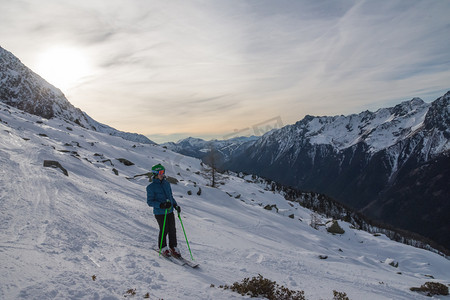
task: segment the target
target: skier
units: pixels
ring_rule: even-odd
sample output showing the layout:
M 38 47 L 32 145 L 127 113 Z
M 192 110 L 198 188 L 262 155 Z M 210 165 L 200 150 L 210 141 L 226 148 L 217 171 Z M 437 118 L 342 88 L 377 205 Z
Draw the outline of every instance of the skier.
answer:
M 170 184 L 165 178 L 165 168 L 160 163 L 152 167 L 152 173 L 154 174 L 153 181 L 146 187 L 147 195 L 147 204 L 151 207 L 153 207 L 153 212 L 158 223 L 160 230 L 158 240 L 158 247 L 161 247 L 161 253 L 165 256 L 173 256 L 177 258 L 182 257 L 177 247 L 177 242 L 175 220 L 173 209 L 180 213 L 181 209 L 172 195 Z M 167 247 L 166 235 L 168 234 L 169 238 L 169 247 Z M 164 237 L 162 235 L 164 231 Z

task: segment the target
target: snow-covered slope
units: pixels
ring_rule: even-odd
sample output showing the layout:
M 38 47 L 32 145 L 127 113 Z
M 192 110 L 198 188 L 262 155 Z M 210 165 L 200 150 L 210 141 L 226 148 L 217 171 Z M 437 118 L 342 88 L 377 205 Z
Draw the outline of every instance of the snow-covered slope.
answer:
M 119 131 L 111 127 L 100 123 L 94 120 L 85 113 L 71 104 L 60 90 L 50 84 L 23 64 L 20 60 L 11 53 L 0 47 L 0 101 L 11 106 L 15 107 L 30 113 L 47 119 L 58 118 L 74 125 L 76 124 L 80 126 L 115 136 L 119 136 L 125 139 L 142 143 L 146 143 L 153 144 L 153 142 L 143 135 Z
M 0 103 L 0 299 L 124 299 L 128 290 L 135 290 L 134 299 L 142 299 L 147 292 L 151 299 L 235 299 L 249 298 L 217 287 L 260 274 L 291 289 L 305 291 L 306 299 L 332 299 L 334 290 L 347 293 L 350 299 L 430 299 L 408 289 L 431 281 L 450 284 L 450 261 L 434 253 L 393 242 L 382 235 L 377 236 L 351 228 L 348 223 L 340 222 L 346 233 L 333 236 L 320 226 L 318 231 L 309 226 L 313 213 L 258 184 L 230 175 L 219 188 L 210 188 L 200 161 L 174 153 L 159 146 L 136 143 L 76 126 L 71 126 L 57 118 L 48 120 L 18 110 Z M 156 162 L 167 166 L 167 174 L 179 180 L 172 186 L 175 197 L 182 208 L 182 218 L 194 258 L 200 265 L 199 270 L 180 267 L 159 257 L 151 248 L 156 244 L 158 225 L 145 201 L 146 174 Z M 68 177 L 59 169 L 42 167 L 44 160 L 58 161 L 67 171 Z M 189 257 L 180 224 L 177 220 L 179 246 L 185 256 Z M 278 210 L 263 209 L 268 204 L 277 206 Z M 127 166 L 124 159 L 134 164 Z

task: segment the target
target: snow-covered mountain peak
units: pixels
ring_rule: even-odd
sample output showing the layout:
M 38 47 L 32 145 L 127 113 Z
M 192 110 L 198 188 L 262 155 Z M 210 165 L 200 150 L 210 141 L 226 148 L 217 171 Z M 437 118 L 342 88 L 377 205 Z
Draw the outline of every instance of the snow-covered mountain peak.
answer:
M 70 121 L 83 123 L 85 120 L 81 118 L 74 119 L 73 116 L 80 115 L 80 111 L 77 111 L 69 102 L 61 91 L 47 82 L 41 77 L 29 69 L 16 57 L 8 51 L 0 47 L 0 82 L 1 86 L 0 95 L 0 101 L 28 112 L 34 114 L 41 116 L 48 119 L 58 116 L 64 118 L 68 118 Z
M 204 145 L 206 141 L 202 139 L 198 138 L 190 137 L 186 138 L 185 138 L 178 141 L 177 144 L 180 144 L 193 146 L 200 145 Z
M 409 135 L 422 126 L 430 105 L 419 98 L 415 98 L 390 108 L 383 108 L 373 112 L 367 111 L 346 116 L 341 115 L 337 116 L 325 116 L 319 117 L 307 116 L 302 120 L 293 125 L 287 126 L 279 130 L 271 132 L 262 137 L 265 139 L 270 139 L 281 145 L 286 144 L 286 140 L 293 141 L 302 140 L 313 145 L 330 145 L 338 152 L 362 142 L 366 143 L 372 153 L 385 149 L 395 144 Z
M 0 101 L 6 104 L 17 108 L 24 111 L 47 119 L 58 118 L 63 120 L 71 124 L 81 126 L 93 130 L 121 137 L 133 141 L 153 144 L 153 142 L 141 134 L 123 132 L 106 125 L 100 123 L 94 120 L 88 115 L 72 105 L 67 99 L 61 91 L 46 81 L 27 67 L 16 57 L 8 51 L 0 47 Z
M 252 136 L 249 137 L 245 136 L 243 137 L 236 137 L 226 140 L 213 140 L 207 141 L 202 139 L 190 137 L 181 140 L 176 143 L 165 143 L 161 145 L 173 151 L 186 155 L 202 159 L 208 156 L 212 150 L 217 154 L 217 162 L 219 165 L 219 161 L 228 160 L 232 156 L 245 150 L 256 141 L 260 137 Z
M 403 102 L 397 105 L 392 109 L 395 116 L 402 116 L 407 115 L 414 112 L 419 109 L 430 106 L 426 103 L 420 98 L 413 98 L 412 100 L 406 101 Z
M 427 130 L 432 130 L 435 128 L 443 132 L 448 141 L 450 138 L 450 91 L 444 95 L 436 100 L 430 108 L 427 115 L 427 119 L 425 121 L 425 125 Z

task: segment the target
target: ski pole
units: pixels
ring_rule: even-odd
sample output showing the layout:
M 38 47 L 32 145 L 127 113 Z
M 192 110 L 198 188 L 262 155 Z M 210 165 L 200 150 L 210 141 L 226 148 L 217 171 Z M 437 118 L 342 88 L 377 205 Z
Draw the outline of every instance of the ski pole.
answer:
M 183 223 L 180 216 L 180 214 L 178 211 L 178 217 L 182 226 L 182 227 L 184 234 L 187 244 L 190 254 L 192 260 L 194 260 L 189 244 L 186 234 Z
M 167 214 L 168 209 L 165 210 L 164 220 L 162 232 L 159 251 L 159 256 L 161 255 L 162 245 L 162 244 L 164 237 L 164 233 L 166 220 Z

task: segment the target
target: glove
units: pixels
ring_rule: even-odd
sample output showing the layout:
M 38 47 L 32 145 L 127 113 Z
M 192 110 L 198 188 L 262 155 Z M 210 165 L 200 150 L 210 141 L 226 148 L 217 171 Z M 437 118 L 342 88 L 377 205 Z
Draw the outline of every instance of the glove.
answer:
M 179 213 L 177 214 L 181 213 L 181 207 L 177 205 L 178 206 L 174 206 L 174 209 Z
M 160 208 L 163 209 L 170 209 L 172 205 L 171 202 L 164 202 L 160 204 Z

